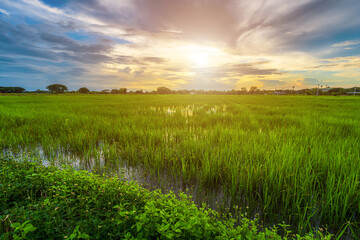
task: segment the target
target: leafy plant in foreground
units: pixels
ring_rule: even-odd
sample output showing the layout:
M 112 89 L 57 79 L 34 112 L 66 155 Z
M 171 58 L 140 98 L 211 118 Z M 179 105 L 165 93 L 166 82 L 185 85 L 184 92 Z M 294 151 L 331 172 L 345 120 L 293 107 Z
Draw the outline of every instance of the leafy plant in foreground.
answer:
M 1 236 L 25 238 L 30 239 L 160 239 L 282 239 L 274 229 L 265 228 L 261 232 L 256 220 L 242 218 L 239 225 L 235 227 L 235 219 L 228 218 L 217 212 L 204 207 L 197 207 L 184 193 L 177 196 L 173 193 L 163 194 L 159 191 L 149 191 L 132 182 L 128 182 L 112 177 L 106 178 L 84 171 L 77 171 L 72 168 L 61 169 L 53 167 L 45 167 L 32 159 L 16 159 L 5 157 L 0 157 L 0 215 L 5 216 L 4 221 L 0 221 L 0 232 Z M 312 234 L 297 239 L 327 239 L 331 236 L 324 236 L 320 234 Z M 10 222 L 17 222 L 11 229 L 5 226 Z M 283 239 L 290 239 L 290 236 Z

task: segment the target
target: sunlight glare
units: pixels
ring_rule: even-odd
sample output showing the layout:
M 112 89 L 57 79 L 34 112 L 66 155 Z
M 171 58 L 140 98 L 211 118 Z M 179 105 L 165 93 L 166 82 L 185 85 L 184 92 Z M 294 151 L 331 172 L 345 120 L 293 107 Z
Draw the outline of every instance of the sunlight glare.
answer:
M 222 53 L 220 50 L 215 48 L 209 47 L 192 46 L 187 48 L 187 53 L 189 62 L 195 66 L 204 67 L 212 65 L 216 62 L 215 61 Z
M 199 66 L 206 66 L 210 63 L 209 56 L 207 54 L 199 52 L 195 53 L 194 53 L 190 55 L 190 59 L 193 64 Z

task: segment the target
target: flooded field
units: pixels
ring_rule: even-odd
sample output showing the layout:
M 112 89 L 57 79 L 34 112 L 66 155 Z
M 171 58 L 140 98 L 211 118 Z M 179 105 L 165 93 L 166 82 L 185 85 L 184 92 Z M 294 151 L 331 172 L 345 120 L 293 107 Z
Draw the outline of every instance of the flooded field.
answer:
M 101 174 L 115 174 L 122 178 L 134 180 L 151 189 L 159 188 L 165 191 L 183 191 L 189 193 L 198 204 L 204 202 L 214 209 L 233 212 L 239 207 L 252 216 L 258 215 L 265 224 L 287 222 L 298 232 L 306 232 L 310 226 L 325 227 L 334 233 L 350 222 L 354 232 L 359 231 L 356 223 L 359 218 L 360 186 L 360 114 L 356 111 L 359 105 L 357 97 L 251 96 L 184 96 L 180 95 L 158 96 L 112 96 L 31 95 L 27 96 L 0 96 L 0 144 L 3 154 L 12 154 L 19 157 L 34 156 L 42 160 L 45 165 L 67 165 Z

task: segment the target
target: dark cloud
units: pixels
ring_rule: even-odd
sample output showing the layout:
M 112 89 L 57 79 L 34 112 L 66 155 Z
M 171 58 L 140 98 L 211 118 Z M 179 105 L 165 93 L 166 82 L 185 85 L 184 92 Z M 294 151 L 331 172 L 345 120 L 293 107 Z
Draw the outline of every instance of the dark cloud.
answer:
M 5 73 L 5 72 L 8 73 L 15 74 L 13 73 L 30 74 L 43 74 L 44 72 L 40 70 L 35 67 L 27 66 L 19 66 L 15 65 L 15 66 L 4 65 L 0 65 L 0 72 Z
M 22 86 L 28 89 L 40 88 L 49 84 L 56 82 L 61 82 L 70 86 L 76 86 L 76 82 L 80 82 L 91 77 L 87 64 L 96 64 L 112 62 L 113 58 L 111 55 L 113 42 L 109 42 L 101 41 L 93 43 L 86 43 L 73 40 L 66 36 L 66 30 L 74 30 L 79 24 L 60 20 L 57 24 L 51 19 L 34 24 L 25 22 L 20 20 L 5 21 L 0 18 L 0 71 L 5 81 L 10 81 L 18 86 Z
M 113 62 L 113 58 L 102 54 L 82 53 L 77 53 L 79 54 L 73 53 L 67 53 L 65 52 L 60 54 L 65 61 L 69 61 L 72 62 L 76 61 L 77 63 L 90 64 L 109 63 Z
M 281 74 L 283 73 L 276 69 L 264 69 L 258 68 L 255 66 L 259 64 L 257 63 L 247 63 L 245 64 L 240 64 L 234 65 L 230 67 L 231 72 L 235 72 L 241 75 L 266 75 L 277 74 Z
M 112 51 L 112 47 L 110 45 L 104 44 L 81 44 L 71 39 L 61 36 L 59 36 L 47 33 L 41 33 L 41 39 L 50 44 L 51 44 L 52 49 L 69 51 L 75 53 L 95 53 L 100 54 L 100 53 L 104 54 L 109 53 Z
M 126 55 L 118 55 L 112 60 L 115 62 L 121 64 L 125 64 L 129 65 L 134 64 L 139 64 L 139 61 L 132 56 Z
M 152 63 L 161 64 L 167 61 L 166 60 L 165 58 L 155 57 L 146 57 L 142 58 L 143 61 Z
M 39 42 L 38 35 L 37 37 L 38 30 L 29 26 L 23 25 L 13 25 L 7 22 L 0 20 L 0 43 L 1 47 L 0 50 L 0 54 L 8 55 L 20 55 L 32 57 L 42 58 L 50 60 L 56 60 L 57 56 L 50 52 L 44 51 L 44 49 L 36 45 L 35 43 Z
M 136 71 L 135 72 L 136 77 L 137 76 L 141 76 L 145 71 L 147 68 L 145 67 L 143 67 L 141 68 Z
M 64 75 L 77 76 L 81 76 L 89 72 L 87 69 L 78 67 L 74 67 L 74 68 L 69 69 L 65 71 L 60 72 L 60 74 Z
M 181 72 L 185 72 L 189 70 L 185 67 L 183 66 L 173 66 L 171 67 L 167 67 L 162 70 L 173 72 L 179 72 L 177 73 Z
M 165 58 L 155 57 L 145 57 L 137 58 L 132 56 L 126 55 L 118 55 L 114 58 L 114 62 L 121 64 L 132 65 L 146 65 L 149 63 L 161 64 L 166 62 L 166 60 Z
M 357 0 L 314 0 L 297 2 L 260 0 L 256 1 L 236 0 L 204 0 L 200 1 L 188 0 L 138 0 L 124 1 L 128 4 L 107 4 L 103 1 L 97 0 L 74 0 L 69 3 L 68 7 L 100 19 L 110 26 L 117 26 L 127 30 L 129 34 L 141 34 L 141 32 L 158 33 L 165 33 L 169 30 L 174 30 L 171 34 L 180 35 L 192 40 L 219 41 L 235 46 L 238 39 L 245 40 L 259 35 L 275 38 L 281 41 L 277 49 L 296 48 L 312 48 L 310 42 L 316 44 L 340 33 L 347 29 L 349 30 L 360 26 L 360 19 L 357 14 L 360 10 L 360 5 Z
M 256 75 L 260 76 L 265 75 L 279 74 L 283 74 L 283 72 L 282 72 L 277 69 L 273 68 L 260 68 L 259 65 L 267 63 L 268 62 L 253 62 L 253 63 L 231 64 L 224 65 L 219 67 L 213 68 L 211 74 L 216 75 L 218 78 L 225 77 L 241 76 L 248 75 Z M 211 72 L 211 69 L 207 70 Z
M 130 74 L 132 70 L 130 67 L 126 67 L 123 69 L 118 71 L 121 72 L 125 73 Z
M 307 67 L 310 68 L 330 68 L 338 70 L 342 70 L 350 68 L 359 68 L 360 66 L 360 58 L 357 56 L 350 56 L 348 57 L 340 57 L 331 59 L 331 61 L 327 60 L 323 61 L 324 64 L 319 65 L 312 67 Z
M 60 60 L 59 56 L 55 53 L 50 51 L 44 51 L 44 49 L 39 47 L 30 45 L 23 45 L 13 42 L 5 45 L 2 45 L 7 47 L 1 48 L 0 49 L 0 54 L 6 54 L 30 57 L 44 59 L 51 61 L 58 61 Z
M 332 0 L 311 0 L 293 7 L 282 13 L 276 14 L 276 8 L 274 14 L 269 14 L 271 9 L 265 8 L 255 16 L 258 20 L 256 24 L 247 26 L 249 31 L 265 29 L 269 31 L 268 37 L 281 37 L 280 41 L 284 45 L 280 45 L 276 50 L 283 48 L 288 50 L 295 49 L 301 49 L 304 51 L 311 51 L 314 49 L 328 48 L 331 42 L 340 35 L 346 35 L 346 32 L 352 32 L 360 27 L 360 18 L 357 17 L 360 10 L 360 3 L 356 0 L 346 0 L 342 1 Z
M 216 89 L 215 86 L 220 86 L 222 87 L 217 89 L 228 89 L 233 86 L 234 83 L 238 81 L 244 76 L 257 76 L 257 78 L 262 77 L 269 77 L 269 75 L 280 74 L 283 73 L 276 69 L 260 68 L 261 63 L 266 63 L 264 62 L 255 62 L 253 63 L 233 64 L 229 64 L 217 67 L 202 68 L 198 68 L 193 69 L 194 73 L 194 81 L 204 83 L 205 79 L 207 83 L 203 85 L 210 89 Z M 196 86 L 196 88 L 200 86 L 196 85 L 191 85 L 192 87 Z
M 68 61 L 72 62 L 74 61 L 87 64 L 96 64 L 102 62 L 108 62 L 113 59 L 107 55 L 112 52 L 112 47 L 109 43 L 98 44 L 100 43 L 90 44 L 86 44 L 80 43 L 64 36 L 51 34 L 43 31 L 43 28 L 38 28 L 22 24 L 15 25 L 0 20 L 0 43 L 2 47 L 0 49 L 0 54 L 9 55 L 15 55 L 22 56 L 45 59 L 51 61 L 59 62 L 62 61 Z
M 3 56 L 0 56 L 0 62 L 3 64 L 15 63 L 17 61 L 15 59 Z

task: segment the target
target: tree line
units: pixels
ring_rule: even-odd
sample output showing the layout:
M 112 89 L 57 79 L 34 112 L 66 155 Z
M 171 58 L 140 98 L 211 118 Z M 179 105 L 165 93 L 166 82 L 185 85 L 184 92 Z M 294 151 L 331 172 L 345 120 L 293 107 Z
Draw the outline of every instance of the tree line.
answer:
M 0 87 L 0 93 L 24 93 L 25 91 L 25 89 L 21 87 Z
M 339 87 L 333 88 L 328 87 L 323 89 L 324 88 L 320 88 L 300 89 L 299 90 L 291 89 L 272 90 L 260 89 L 254 85 L 248 89 L 244 87 L 239 90 L 232 89 L 227 91 L 213 90 L 189 90 L 185 89 L 181 90 L 172 90 L 166 87 L 158 87 L 157 90 L 149 91 L 143 91 L 142 89 L 129 92 L 127 88 L 113 89 L 104 89 L 100 91 L 90 91 L 88 88 L 84 87 L 79 88 L 77 91 L 69 91 L 65 85 L 59 84 L 51 84 L 46 87 L 47 91 L 42 90 L 38 90 L 28 93 L 52 93 L 56 94 L 65 93 L 98 94 L 190 94 L 213 95 L 341 95 L 360 94 L 360 89 L 357 90 L 356 87 L 348 88 L 343 88 Z M 0 87 L 0 93 L 22 93 L 26 92 L 24 88 L 18 87 Z

